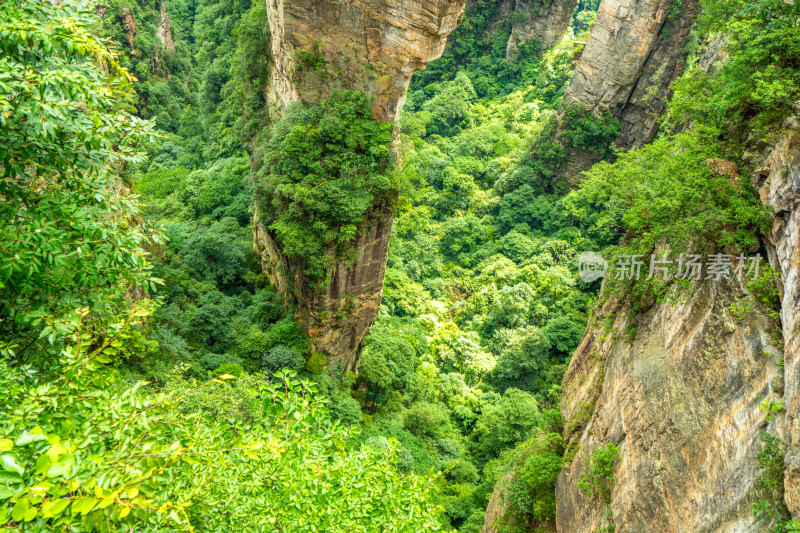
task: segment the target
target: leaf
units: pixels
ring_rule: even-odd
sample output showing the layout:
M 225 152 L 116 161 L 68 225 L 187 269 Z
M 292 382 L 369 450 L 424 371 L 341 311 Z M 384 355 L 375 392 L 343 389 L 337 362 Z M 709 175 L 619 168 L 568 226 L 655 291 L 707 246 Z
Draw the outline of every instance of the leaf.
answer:
M 9 439 L 0 439 L 0 451 L 8 451 L 12 449 L 13 447 L 13 442 Z
M 71 502 L 70 498 L 64 497 L 66 498 L 61 498 L 52 502 L 48 502 L 50 505 L 45 509 L 43 508 L 44 513 L 43 516 L 45 518 L 58 516 L 68 507 Z
M 34 506 L 35 507 L 30 507 L 25 514 L 23 520 L 25 522 L 29 522 L 33 520 L 36 516 L 38 512 L 38 508 Z
M 130 512 L 131 511 L 130 507 L 123 507 L 120 511 L 119 515 L 121 519 L 122 518 L 126 517 Z
M 19 483 L 23 480 L 21 476 L 15 472 L 7 471 L 0 471 L 0 483 Z
M 8 471 L 14 471 L 21 475 L 24 473 L 24 468 L 18 464 L 17 460 L 11 455 L 5 454 L 0 458 L 3 468 Z
M 73 506 L 73 513 L 86 514 L 90 512 L 95 506 L 99 500 L 93 497 L 87 497 L 76 501 L 76 502 Z
M 5 486 L 0 485 L 0 500 L 4 500 L 9 498 L 15 493 Z
M 31 443 L 40 441 L 47 440 L 46 436 L 40 433 L 32 433 L 26 431 L 16 439 L 15 444 L 17 446 L 24 446 Z
M 11 512 L 11 516 L 14 521 L 19 522 L 23 521 L 29 507 L 29 503 L 27 499 L 23 498 L 17 501 Z

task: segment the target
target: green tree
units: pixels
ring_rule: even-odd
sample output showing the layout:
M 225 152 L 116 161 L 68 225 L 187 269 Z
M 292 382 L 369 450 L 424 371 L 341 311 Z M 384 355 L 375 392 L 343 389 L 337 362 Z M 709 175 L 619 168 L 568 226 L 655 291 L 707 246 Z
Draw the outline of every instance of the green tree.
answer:
M 152 287 L 144 248 L 151 238 L 146 228 L 133 222 L 139 210 L 135 198 L 129 197 L 116 172 L 142 159 L 135 146 L 153 136 L 146 123 L 118 109 L 119 97 L 128 91 L 130 78 L 104 43 L 85 28 L 96 20 L 87 3 L 73 0 L 55 3 L 31 0 L 11 0 L 0 4 L 0 162 L 2 169 L 0 215 L 0 319 L 15 318 L 20 324 L 33 325 L 51 334 L 53 318 L 68 310 L 85 307 L 113 309 L 123 306 L 127 287 Z

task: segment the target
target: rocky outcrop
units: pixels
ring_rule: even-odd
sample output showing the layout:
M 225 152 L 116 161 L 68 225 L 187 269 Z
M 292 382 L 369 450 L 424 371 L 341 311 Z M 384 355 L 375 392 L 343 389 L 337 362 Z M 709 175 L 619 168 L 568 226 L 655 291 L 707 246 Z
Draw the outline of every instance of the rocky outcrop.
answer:
M 654 304 L 645 312 L 634 313 L 629 303 L 610 298 L 597 311 L 572 359 L 563 381 L 562 409 L 569 457 L 574 457 L 559 476 L 556 490 L 558 531 L 586 533 L 615 525 L 617 533 L 722 532 L 767 531 L 766 524 L 755 521 L 751 504 L 759 498 L 756 482 L 760 474 L 756 457 L 762 447 L 760 435 L 763 430 L 782 436 L 782 415 L 773 415 L 769 424 L 760 403 L 778 397 L 771 384 L 784 373 L 777 362 L 781 355 L 770 343 L 778 324 L 759 310 L 742 320 L 729 306 L 748 297 L 740 279 L 697 282 L 684 301 L 674 304 Z M 588 497 L 577 487 L 581 475 L 586 469 L 593 451 L 609 442 L 621 449 L 608 502 Z
M 291 303 L 296 305 L 296 319 L 310 338 L 315 349 L 327 355 L 331 364 L 340 364 L 344 370 L 351 371 L 356 369 L 358 347 L 379 313 L 392 224 L 394 201 L 390 200 L 374 205 L 358 229 L 357 238 L 350 246 L 356 258 L 352 263 L 338 262 L 328 273 L 329 284 L 319 290 L 303 273 L 302 266 L 293 264 L 284 256 L 276 242 L 262 224 L 255 224 L 255 247 L 261 258 L 263 269 L 281 294 Z M 334 255 L 336 250 L 332 248 L 327 253 Z
M 564 96 L 561 117 L 569 106 L 578 105 L 599 116 L 609 112 L 620 121 L 620 133 L 614 144 L 625 149 L 639 147 L 652 141 L 658 130 L 659 120 L 671 95 L 671 83 L 683 74 L 688 54 L 686 45 L 700 9 L 698 0 L 612 0 L 603 0 L 572 80 Z M 572 147 L 569 156 L 557 174 L 574 184 L 581 173 L 603 158 L 603 152 L 585 150 L 579 147 Z M 563 123 L 561 131 L 569 126 Z
M 787 429 L 787 442 L 785 490 L 785 502 L 794 519 L 800 519 L 800 117 L 800 103 L 794 107 L 797 115 L 784 121 L 773 143 L 761 142 L 760 153 L 751 155 L 752 163 L 758 166 L 753 176 L 763 202 L 773 210 L 773 224 L 768 238 L 770 262 L 780 279 L 782 336 L 785 363 L 785 394 Z
M 136 20 L 131 13 L 129 8 L 124 8 L 120 11 L 119 16 L 130 50 L 134 50 L 134 40 L 137 29 Z
M 550 49 L 559 42 L 562 38 L 577 4 L 577 0 L 516 0 L 512 21 L 512 31 L 507 45 L 506 56 L 508 60 L 513 60 L 517 55 L 522 44 L 537 40 L 543 50 Z
M 329 97 L 334 90 L 358 90 L 374 98 L 373 115 L 379 121 L 394 121 L 403 105 L 412 75 L 442 53 L 448 35 L 460 22 L 466 0 L 267 0 L 267 9 L 272 41 L 272 66 L 267 98 L 276 117 L 286 105 L 298 101 L 313 105 Z M 328 356 L 328 363 L 349 370 L 356 370 L 358 349 L 377 315 L 380 305 L 391 230 L 394 198 L 378 201 L 368 211 L 347 251 L 336 256 L 333 248 L 327 251 L 334 257 L 341 257 L 328 272 L 323 287 L 311 282 L 302 272 L 302 267 L 287 260 L 275 239 L 255 215 L 254 238 L 263 266 L 286 301 L 296 306 L 295 319 L 310 338 L 315 349 Z
M 466 0 L 267 0 L 274 64 L 270 98 L 280 108 L 294 101 L 314 103 L 326 98 L 336 89 L 359 90 L 375 98 L 374 113 L 376 120 L 389 121 L 395 120 L 405 100 L 407 87 L 414 73 L 424 68 L 429 61 L 440 56 L 444 49 L 448 35 L 460 22 Z
M 683 0 L 677 4 L 674 0 L 604 0 L 600 6 L 597 17 L 571 83 L 564 97 L 565 104 L 581 104 L 592 110 L 610 110 L 621 122 L 621 131 L 616 143 L 625 149 L 651 142 L 657 130 L 657 120 L 663 111 L 670 94 L 669 87 L 683 72 L 687 56 L 685 45 L 699 13 L 699 2 L 695 0 Z
M 157 27 L 157 36 L 162 45 L 163 48 L 169 51 L 175 51 L 175 42 L 173 38 L 173 33 L 169 13 L 166 4 L 163 0 L 160 4 L 159 13 L 159 21 Z

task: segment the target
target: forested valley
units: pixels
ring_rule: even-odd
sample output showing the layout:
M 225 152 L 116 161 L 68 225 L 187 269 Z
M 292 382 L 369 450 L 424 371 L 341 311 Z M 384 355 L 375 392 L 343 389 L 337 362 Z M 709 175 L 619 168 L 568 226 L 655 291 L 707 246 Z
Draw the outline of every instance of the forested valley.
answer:
M 619 519 L 612 494 L 625 462 L 619 438 L 587 450 L 597 395 L 564 414 L 561 390 L 572 359 L 595 361 L 591 343 L 634 343 L 639 319 L 654 306 L 680 305 L 700 290 L 680 279 L 580 279 L 580 252 L 595 251 L 612 263 L 639 253 L 647 271 L 650 254 L 698 252 L 775 256 L 765 241 L 774 219 L 746 161 L 764 139 L 800 126 L 800 4 L 783 0 L 672 0 L 657 34 L 666 40 L 693 4 L 697 9 L 679 47 L 677 76 L 640 99 L 669 97 L 652 121 L 653 138 L 623 142 L 627 119 L 612 106 L 590 108 L 565 95 L 590 41 L 602 0 L 574 1 L 555 38 L 520 37 L 518 29 L 560 1 L 522 2 L 469 0 L 440 57 L 414 74 L 397 114 L 376 120 L 376 95 L 346 85 L 350 67 L 334 65 L 316 41 L 288 56 L 303 79 L 292 102 L 277 109 L 271 2 L 243 0 L 7 0 L 0 5 L 0 365 L 0 525 L 14 531 L 536 532 L 646 531 Z M 323 343 L 360 314 L 357 295 L 342 296 L 335 311 L 300 310 L 303 294 L 331 294 L 331 272 L 355 267 L 363 257 L 352 248 L 380 209 L 392 230 L 373 319 L 356 324 L 365 333 L 348 360 Z M 747 531 L 800 531 L 799 517 L 784 501 L 784 455 L 789 438 L 771 422 L 751 456 L 754 488 L 744 501 Z M 797 356 L 778 330 L 787 320 L 779 269 L 764 261 L 761 278 L 744 280 L 740 299 L 724 309 L 738 320 L 771 320 L 772 344 L 759 347 L 775 369 Z M 581 497 L 596 505 L 605 529 L 557 529 L 557 484 L 578 458 L 583 470 L 571 478 Z M 351 68 L 377 87 L 389 76 L 380 61 Z M 784 414 L 790 402 L 764 400 L 765 423 Z M 311 80 L 343 86 L 310 102 Z M 592 375 L 585 386 L 599 394 L 605 384 Z M 709 49 L 726 56 L 710 68 Z M 734 531 L 713 523 L 702 531 Z M 270 271 L 279 255 L 285 272 Z M 255 235 L 268 234 L 269 253 Z M 558 500 L 558 512 L 578 502 Z

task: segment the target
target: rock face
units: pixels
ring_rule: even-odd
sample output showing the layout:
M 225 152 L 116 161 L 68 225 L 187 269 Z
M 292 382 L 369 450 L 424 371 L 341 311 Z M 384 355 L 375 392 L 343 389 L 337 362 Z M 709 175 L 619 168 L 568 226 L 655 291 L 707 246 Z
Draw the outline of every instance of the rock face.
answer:
M 162 1 L 159 10 L 159 22 L 157 26 L 157 36 L 161 43 L 163 48 L 169 51 L 175 51 L 175 41 L 174 43 L 172 28 L 168 10 L 165 2 Z
M 781 316 L 785 363 L 785 390 L 787 433 L 786 475 L 785 482 L 785 502 L 794 519 L 800 519 L 800 119 L 793 117 L 783 122 L 783 131 L 771 146 L 767 145 L 757 157 L 763 164 L 753 173 L 762 201 L 774 210 L 773 225 L 768 239 L 770 243 L 770 262 L 776 273 L 780 274 Z M 796 112 L 800 113 L 800 106 L 796 105 Z
M 658 121 L 671 95 L 670 85 L 683 73 L 687 57 L 686 45 L 700 10 L 698 0 L 682 0 L 676 9 L 674 0 L 603 0 L 572 80 L 564 96 L 564 106 L 579 104 L 599 115 L 608 110 L 621 122 L 620 134 L 615 143 L 621 148 L 628 149 L 641 146 L 653 140 L 658 129 Z M 600 160 L 603 156 L 575 147 L 559 174 L 571 180 Z
M 271 33 L 274 65 L 270 98 L 280 109 L 293 101 L 314 103 L 326 98 L 336 89 L 358 90 L 375 97 L 374 114 L 377 120 L 394 121 L 405 100 L 407 87 L 414 73 L 425 68 L 427 62 L 440 56 L 444 49 L 448 35 L 460 23 L 466 0 L 267 0 L 267 7 Z
M 512 31 L 507 46 L 506 55 L 507 59 L 511 60 L 516 57 L 522 44 L 537 38 L 543 49 L 549 49 L 558 43 L 562 38 L 577 4 L 577 0 L 516 0 L 512 22 Z
M 356 369 L 358 348 L 378 314 L 380 305 L 392 226 L 393 200 L 374 206 L 360 226 L 356 240 L 351 245 L 352 250 L 357 251 L 356 260 L 347 264 L 340 262 L 329 273 L 330 283 L 322 289 L 314 289 L 313 285 L 303 273 L 301 267 L 288 261 L 269 233 L 261 224 L 255 224 L 255 247 L 262 260 L 262 267 L 278 290 L 285 298 L 296 305 L 296 320 L 311 339 L 315 349 L 327 355 L 330 363 L 341 365 L 344 370 L 351 371 Z
M 675 10 L 673 0 L 604 0 L 601 4 L 595 22 L 571 83 L 565 95 L 565 103 L 580 103 L 592 110 L 609 110 L 621 120 L 621 132 L 617 143 L 626 149 L 651 142 L 656 132 L 658 116 L 662 113 L 670 94 L 669 85 L 683 73 L 687 54 L 683 49 L 699 13 L 699 2 L 695 0 L 683 0 Z
M 124 8 L 119 12 L 119 17 L 123 27 L 129 47 L 132 51 L 134 47 L 134 40 L 137 29 L 136 21 L 129 8 Z
M 740 280 L 699 281 L 682 303 L 654 305 L 639 315 L 634 337 L 630 336 L 632 313 L 629 304 L 610 298 L 596 313 L 572 359 L 563 382 L 562 411 L 565 422 L 565 441 L 574 458 L 559 475 L 556 491 L 558 532 L 588 533 L 615 524 L 617 533 L 716 532 L 767 532 L 767 525 L 754 520 L 751 504 L 758 499 L 756 480 L 760 476 L 756 456 L 761 449 L 760 433 L 764 430 L 783 435 L 782 414 L 774 415 L 769 424 L 759 404 L 766 399 L 780 399 L 772 387 L 773 380 L 784 374 L 776 362 L 782 356 L 770 343 L 778 324 L 758 310 L 743 321 L 728 306 L 747 296 Z M 588 498 L 577 486 L 582 472 L 586 470 L 592 452 L 608 442 L 621 448 L 609 502 Z M 599 317 L 610 321 L 601 326 Z
M 358 90 L 374 98 L 373 115 L 379 121 L 394 121 L 403 105 L 412 75 L 426 66 L 427 62 L 441 55 L 448 35 L 460 23 L 466 0 L 267 0 L 267 9 L 272 41 L 272 70 L 267 95 L 274 115 L 279 115 L 284 106 L 297 101 L 313 104 L 330 97 L 333 90 Z M 357 259 L 338 262 L 328 273 L 329 284 L 318 289 L 304 275 L 301 268 L 287 260 L 279 246 L 255 214 L 254 228 L 255 246 L 261 257 L 264 268 L 286 301 L 296 306 L 295 319 L 311 339 L 315 350 L 328 355 L 328 362 L 348 370 L 356 370 L 358 349 L 379 311 L 391 232 L 394 198 L 373 204 L 359 227 L 357 235 L 344 256 Z

